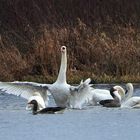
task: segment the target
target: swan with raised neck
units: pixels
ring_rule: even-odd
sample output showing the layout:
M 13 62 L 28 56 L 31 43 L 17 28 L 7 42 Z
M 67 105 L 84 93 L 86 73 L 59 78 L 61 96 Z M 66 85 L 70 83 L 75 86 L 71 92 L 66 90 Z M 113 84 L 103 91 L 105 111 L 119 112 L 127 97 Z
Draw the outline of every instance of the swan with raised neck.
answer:
M 128 95 L 124 101 L 123 103 L 122 101 L 121 107 L 124 108 L 140 108 L 140 96 L 132 96 L 134 91 L 134 89 L 132 83 L 127 83 L 126 86 L 126 88 L 128 92 L 127 93 Z
M 85 81 L 80 83 L 79 86 L 72 86 L 68 84 L 67 83 L 66 79 L 67 63 L 67 53 L 66 46 L 62 46 L 61 49 L 61 64 L 59 72 L 58 77 L 55 83 L 53 84 L 52 85 L 50 89 L 51 92 L 57 105 L 57 106 L 64 107 L 73 108 L 77 108 L 81 109 L 82 107 L 82 106 L 87 99 L 87 95 L 88 97 L 92 88 L 90 83 L 91 79 L 90 78 L 86 80 Z
M 59 72 L 58 77 L 56 81 L 58 83 L 66 83 L 66 78 L 67 64 L 67 53 L 66 46 L 62 46 L 61 49 L 61 64 Z
M 66 48 L 67 47 L 63 46 L 61 48 L 61 64 L 57 80 L 52 84 L 46 84 L 31 82 L 23 82 L 19 81 L 13 82 L 0 82 L 0 90 L 6 93 L 15 95 L 20 96 L 27 99 L 27 100 L 34 95 L 35 92 L 39 92 L 41 97 L 42 97 L 45 102 L 46 103 L 48 95 L 47 92 L 51 93 L 54 98 L 56 105 L 60 107 L 64 107 L 81 108 L 85 101 L 87 101 L 87 95 L 88 97 L 92 89 L 90 82 L 91 80 L 90 78 L 82 82 L 77 86 L 72 86 L 68 84 L 67 83 L 66 79 L 67 61 L 67 55 Z

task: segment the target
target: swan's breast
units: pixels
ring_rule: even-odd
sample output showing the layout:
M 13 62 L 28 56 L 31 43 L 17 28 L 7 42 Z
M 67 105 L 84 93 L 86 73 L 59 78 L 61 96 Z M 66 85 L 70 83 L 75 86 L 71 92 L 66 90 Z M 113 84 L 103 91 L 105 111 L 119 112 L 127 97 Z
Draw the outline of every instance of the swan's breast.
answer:
M 68 87 L 71 87 L 67 84 L 54 84 L 50 90 L 51 94 L 52 94 L 57 105 L 57 106 L 64 107 L 67 105 L 70 93 L 70 88 Z

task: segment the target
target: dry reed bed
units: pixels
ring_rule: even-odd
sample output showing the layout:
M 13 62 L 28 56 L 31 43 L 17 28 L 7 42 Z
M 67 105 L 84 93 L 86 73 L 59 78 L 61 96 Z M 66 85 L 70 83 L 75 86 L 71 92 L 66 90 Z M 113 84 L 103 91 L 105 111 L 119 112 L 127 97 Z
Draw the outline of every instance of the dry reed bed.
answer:
M 120 2 L 116 0 L 112 1 L 110 0 L 106 2 L 97 0 L 93 1 L 92 0 L 84 1 L 56 1 L 55 0 L 49 1 L 40 1 L 36 0 L 30 1 L 25 0 L 19 1 L 18 0 L 12 1 L 2 1 L 3 5 L 0 10 L 6 9 L 8 12 L 2 12 L 0 16 L 2 17 L 0 33 L 0 76 L 0 80 L 5 81 L 22 80 L 26 80 L 42 82 L 52 82 L 55 80 L 58 73 L 60 62 L 60 46 L 66 45 L 68 49 L 68 71 L 67 73 L 69 82 L 79 82 L 80 79 L 90 77 L 97 82 L 129 82 L 127 81 L 136 82 L 140 82 L 140 44 L 139 23 L 138 21 L 140 10 L 137 5 L 139 5 L 138 0 L 132 1 L 134 2 L 124 0 Z M 130 12 L 130 8 L 134 13 Z M 78 8 L 72 8 L 78 6 Z

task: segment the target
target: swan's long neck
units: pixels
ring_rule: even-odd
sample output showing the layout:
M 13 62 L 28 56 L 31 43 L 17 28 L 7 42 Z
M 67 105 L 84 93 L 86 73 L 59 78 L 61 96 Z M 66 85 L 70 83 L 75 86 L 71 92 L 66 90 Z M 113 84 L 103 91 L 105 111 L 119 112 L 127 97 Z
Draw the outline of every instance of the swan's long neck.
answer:
M 126 101 L 130 98 L 132 97 L 133 93 L 133 86 L 134 85 L 130 84 L 125 85 L 127 86 L 128 94 L 127 92 L 128 95 L 125 100 Z
M 66 51 L 64 52 L 62 52 L 61 60 L 61 64 L 59 72 L 58 77 L 56 81 L 57 82 L 62 83 L 66 83 L 66 77 L 67 63 L 67 55 Z
M 125 97 L 125 90 L 120 86 L 114 86 L 115 89 L 117 89 L 122 99 L 121 100 Z
M 116 101 L 120 103 L 121 101 L 121 97 L 118 92 L 119 91 L 115 91 L 110 93 L 111 95 L 114 99 Z

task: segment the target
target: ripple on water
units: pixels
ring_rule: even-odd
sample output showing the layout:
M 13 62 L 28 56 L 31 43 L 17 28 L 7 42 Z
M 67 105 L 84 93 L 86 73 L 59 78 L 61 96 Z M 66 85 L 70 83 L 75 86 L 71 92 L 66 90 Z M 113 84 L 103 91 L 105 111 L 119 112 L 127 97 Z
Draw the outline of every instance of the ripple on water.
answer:
M 11 95 L 0 95 L 0 139 L 9 140 L 19 140 L 32 139 L 36 140 L 40 139 L 45 140 L 45 139 L 54 140 L 69 140 L 73 139 L 74 140 L 78 139 L 83 140 L 87 139 L 102 140 L 100 139 L 109 140 L 122 140 L 120 139 L 127 140 L 138 139 L 140 136 L 139 129 L 140 131 L 140 109 L 106 108 L 98 106 L 92 107 L 90 106 L 82 110 L 65 110 L 64 114 L 50 115 L 33 115 L 29 112 L 25 110 L 26 100 L 22 99 L 22 98 Z M 139 96 L 140 90 L 140 86 L 135 87 L 135 95 Z M 104 85 L 107 89 L 110 85 Z M 98 85 L 99 87 L 102 85 Z

